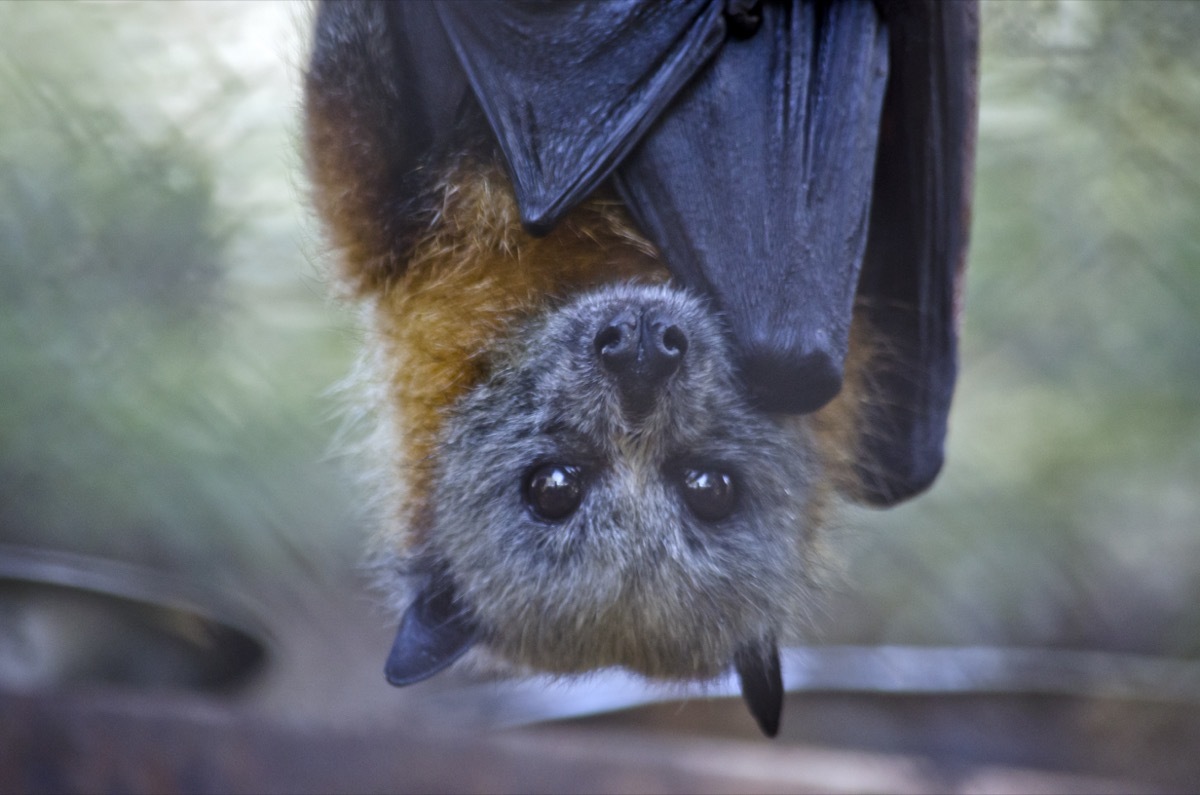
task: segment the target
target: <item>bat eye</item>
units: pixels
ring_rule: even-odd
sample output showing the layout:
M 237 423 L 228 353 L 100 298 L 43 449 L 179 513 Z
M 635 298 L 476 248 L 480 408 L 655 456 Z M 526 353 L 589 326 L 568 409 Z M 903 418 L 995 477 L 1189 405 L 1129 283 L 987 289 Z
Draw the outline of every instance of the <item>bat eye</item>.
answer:
M 537 517 L 546 521 L 554 522 L 563 520 L 575 512 L 581 503 L 583 495 L 582 471 L 577 467 L 558 464 L 545 464 L 535 469 L 528 475 L 525 485 L 525 499 L 528 506 Z
M 687 469 L 682 474 L 681 488 L 684 501 L 692 512 L 702 521 L 715 522 L 725 518 L 732 513 L 736 502 L 736 491 L 733 479 L 728 473 L 719 470 Z

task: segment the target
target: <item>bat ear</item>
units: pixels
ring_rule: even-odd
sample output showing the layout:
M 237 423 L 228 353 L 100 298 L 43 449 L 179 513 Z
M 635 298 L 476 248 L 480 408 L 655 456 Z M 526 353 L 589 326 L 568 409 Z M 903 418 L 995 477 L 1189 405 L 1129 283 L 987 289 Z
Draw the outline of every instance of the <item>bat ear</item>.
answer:
M 453 588 L 442 579 L 436 578 L 419 592 L 402 619 L 394 642 L 385 665 L 385 675 L 389 683 L 398 687 L 414 684 L 431 677 L 448 667 L 465 653 L 475 641 L 476 630 L 466 613 L 456 604 Z
M 784 693 L 778 647 L 774 641 L 744 646 L 735 656 L 735 666 L 739 679 L 743 697 L 751 713 L 766 737 L 775 737 L 779 727 Z

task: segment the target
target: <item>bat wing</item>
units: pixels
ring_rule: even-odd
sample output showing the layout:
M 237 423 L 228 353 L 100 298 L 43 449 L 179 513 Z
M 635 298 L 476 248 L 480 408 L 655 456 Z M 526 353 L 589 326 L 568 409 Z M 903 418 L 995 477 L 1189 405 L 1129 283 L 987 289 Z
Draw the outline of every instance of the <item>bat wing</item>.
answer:
M 726 319 L 738 348 L 743 376 L 761 405 L 771 411 L 806 412 L 820 408 L 840 391 L 854 298 L 865 245 L 880 114 L 887 75 L 887 38 L 873 3 L 862 2 L 764 4 L 760 28 L 746 40 L 727 42 L 710 66 L 692 82 L 616 174 L 618 189 L 645 232 L 661 248 L 673 273 L 685 284 L 710 296 Z
M 508 161 L 524 225 L 536 233 L 545 232 L 603 181 L 692 77 L 710 59 L 725 39 L 724 3 L 702 0 L 668 3 L 621 0 L 617 2 L 487 2 L 438 4 L 438 13 L 485 114 Z
M 925 0 L 918 2 L 894 2 L 881 6 L 890 35 L 890 78 L 883 111 L 867 250 L 858 289 L 858 305 L 876 336 L 881 358 L 870 377 L 879 396 L 866 407 L 858 462 L 862 499 L 870 504 L 889 505 L 919 493 L 931 483 L 941 468 L 948 413 L 957 373 L 957 344 L 970 216 L 976 123 L 978 43 L 978 9 L 974 3 Z

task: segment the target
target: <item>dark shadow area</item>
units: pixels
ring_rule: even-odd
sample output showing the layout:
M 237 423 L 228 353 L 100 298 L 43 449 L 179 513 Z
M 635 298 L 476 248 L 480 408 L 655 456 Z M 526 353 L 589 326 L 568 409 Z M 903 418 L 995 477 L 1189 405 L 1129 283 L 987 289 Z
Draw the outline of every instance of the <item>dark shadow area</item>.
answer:
M 107 686 L 143 690 L 187 690 L 225 694 L 235 693 L 260 673 L 268 658 L 263 641 L 221 619 L 199 594 L 193 594 L 160 574 L 93 558 L 7 548 L 0 550 L 0 688 L 15 690 L 79 690 Z

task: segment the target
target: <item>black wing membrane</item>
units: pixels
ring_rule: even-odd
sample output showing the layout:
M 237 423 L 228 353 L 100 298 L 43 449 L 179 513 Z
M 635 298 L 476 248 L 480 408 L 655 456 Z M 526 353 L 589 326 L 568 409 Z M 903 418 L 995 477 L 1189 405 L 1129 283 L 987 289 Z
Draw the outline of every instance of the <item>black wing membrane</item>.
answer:
M 548 232 L 571 208 L 596 189 L 726 39 L 722 3 L 697 0 L 670 3 L 623 0 L 611 2 L 490 2 L 440 3 L 437 9 L 483 110 L 508 161 L 524 225 L 536 233 Z
M 875 152 L 887 70 L 887 39 L 871 1 L 764 5 L 760 29 L 744 41 L 728 41 L 716 59 L 688 87 L 616 174 L 618 189 L 645 232 L 660 247 L 671 270 L 684 284 L 708 294 L 726 317 L 740 352 L 744 378 L 764 409 L 802 413 L 820 408 L 840 391 L 855 292 L 866 239 Z
M 957 344 L 970 216 L 977 111 L 978 9 L 974 2 L 894 1 L 881 5 L 890 36 L 890 76 L 883 112 L 867 249 L 858 289 L 859 305 L 876 336 L 883 356 L 871 376 L 879 397 L 868 404 L 858 460 L 862 500 L 886 507 L 927 489 L 941 468 L 950 405 L 957 373 Z

